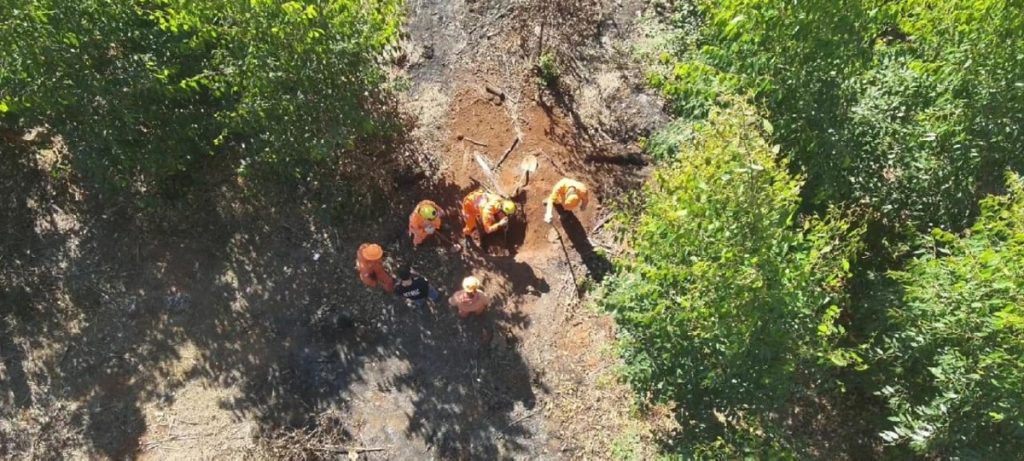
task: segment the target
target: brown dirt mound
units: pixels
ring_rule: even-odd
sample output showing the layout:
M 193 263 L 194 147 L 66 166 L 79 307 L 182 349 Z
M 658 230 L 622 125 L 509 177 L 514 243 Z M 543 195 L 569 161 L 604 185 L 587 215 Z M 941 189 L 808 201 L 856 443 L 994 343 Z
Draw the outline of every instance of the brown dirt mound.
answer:
M 452 182 L 466 189 L 472 189 L 475 184 L 490 184 L 473 157 L 473 153 L 480 153 L 494 166 L 509 152 L 495 173 L 500 187 L 507 192 L 515 190 L 522 177 L 520 166 L 523 160 L 532 155 L 538 158 L 537 170 L 529 176 L 529 183 L 515 199 L 524 210 L 513 232 L 521 233 L 521 240 L 517 240 L 519 257 L 525 261 L 535 261 L 548 255 L 553 244 L 549 237 L 550 227 L 542 221 L 545 210 L 544 201 L 556 182 L 564 176 L 594 184 L 589 175 L 563 170 L 562 161 L 578 156 L 572 146 L 565 143 L 576 135 L 572 124 L 556 110 L 550 110 L 535 104 L 530 104 L 519 118 L 513 118 L 507 105 L 493 103 L 494 98 L 488 99 L 480 89 L 469 87 L 459 91 L 453 102 L 448 140 L 447 157 L 452 164 L 449 176 Z M 592 225 L 595 210 L 600 208 L 601 191 L 599 182 L 592 189 L 592 206 L 575 214 L 584 225 Z M 514 149 L 507 151 L 515 143 Z

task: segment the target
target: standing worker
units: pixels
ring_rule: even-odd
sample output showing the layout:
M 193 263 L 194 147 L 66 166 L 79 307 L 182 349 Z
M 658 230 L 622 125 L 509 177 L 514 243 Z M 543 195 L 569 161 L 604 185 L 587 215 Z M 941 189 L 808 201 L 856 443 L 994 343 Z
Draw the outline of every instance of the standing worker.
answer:
M 476 190 L 465 197 L 462 203 L 462 212 L 465 223 L 463 233 L 465 237 L 470 237 L 476 229 L 478 219 L 482 220 L 483 232 L 489 234 L 508 226 L 509 217 L 517 211 L 515 203 L 495 194 L 488 193 L 481 190 Z
M 407 266 L 403 266 L 398 271 L 399 282 L 396 286 L 396 293 L 418 308 L 424 308 L 427 304 L 428 300 L 432 303 L 437 303 L 441 295 L 425 278 L 414 272 Z
M 425 239 L 432 235 L 441 228 L 440 209 L 435 202 L 428 200 L 424 200 L 419 202 L 410 216 L 408 230 L 413 239 L 414 248 L 423 243 Z
M 356 268 L 359 274 L 360 280 L 369 287 L 374 288 L 379 287 L 390 294 L 394 289 L 394 282 L 390 275 L 385 271 L 382 260 L 383 256 L 383 250 L 379 244 L 365 243 L 358 248 L 357 253 Z
M 563 178 L 556 183 L 546 202 L 546 210 L 544 218 L 545 222 L 550 224 L 553 217 L 553 209 L 556 204 L 568 211 L 573 211 L 577 209 L 585 210 L 589 199 L 589 194 L 586 185 L 578 181 L 567 178 Z
M 477 277 L 469 276 L 464 279 L 462 283 L 463 290 L 458 291 L 449 298 L 449 303 L 458 309 L 458 315 L 463 319 L 473 315 L 477 315 L 482 314 L 490 303 L 490 298 L 480 290 L 481 282 Z

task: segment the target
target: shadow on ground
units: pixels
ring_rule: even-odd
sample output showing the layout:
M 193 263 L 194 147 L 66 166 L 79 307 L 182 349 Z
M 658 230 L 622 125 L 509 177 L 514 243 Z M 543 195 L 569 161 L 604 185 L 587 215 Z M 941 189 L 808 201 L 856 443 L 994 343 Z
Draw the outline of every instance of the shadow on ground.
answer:
M 256 424 L 255 437 L 314 428 L 323 412 L 350 410 L 363 397 L 361 384 L 378 383 L 380 391 L 412 402 L 403 427 L 396 427 L 387 454 L 422 455 L 421 446 L 447 457 L 498 459 L 522 454 L 533 431 L 517 419 L 536 404 L 534 389 L 543 389 L 518 351 L 512 329 L 526 326 L 526 316 L 509 307 L 517 297 L 548 291 L 547 282 L 510 255 L 490 256 L 472 248 L 455 254 L 437 243 L 412 251 L 404 235 L 405 221 L 416 199 L 415 192 L 394 195 L 384 215 L 338 216 L 306 196 L 249 197 L 232 185 L 219 184 L 195 195 L 188 205 L 178 203 L 159 210 L 97 200 L 99 192 L 87 191 L 77 200 L 70 185 L 46 175 L 26 146 L 4 145 L 2 163 L 2 320 L 3 379 L 0 383 L 1 418 L 14 422 L 19 411 L 51 411 L 32 399 L 35 392 L 67 404 L 67 427 L 51 428 L 69 435 L 54 438 L 50 453 L 74 451 L 111 458 L 133 458 L 144 448 L 147 406 L 168 407 L 175 403 L 176 391 L 195 379 L 238 390 L 236 398 L 223 398 L 218 406 Z M 461 322 L 446 305 L 429 312 L 412 309 L 392 297 L 364 288 L 354 274 L 354 252 L 362 241 L 379 241 L 387 247 L 392 265 L 406 261 L 450 294 L 464 274 L 486 272 L 496 307 L 483 317 Z M 6 433 L 0 456 L 22 456 L 35 441 L 28 434 Z M 440 183 L 428 189 L 453 212 L 461 189 Z M 404 365 L 393 370 L 379 364 L 396 362 Z M 458 219 L 449 215 L 447 226 L 458 226 Z M 341 432 L 353 438 L 356 427 Z
M 613 268 L 611 261 L 603 254 L 597 251 L 588 237 L 588 231 L 579 220 L 576 215 L 559 207 L 556 207 L 560 224 L 572 247 L 579 256 L 587 270 L 587 274 L 596 282 L 600 283 Z M 578 287 L 581 295 L 584 287 Z M 563 248 L 564 252 L 568 250 Z

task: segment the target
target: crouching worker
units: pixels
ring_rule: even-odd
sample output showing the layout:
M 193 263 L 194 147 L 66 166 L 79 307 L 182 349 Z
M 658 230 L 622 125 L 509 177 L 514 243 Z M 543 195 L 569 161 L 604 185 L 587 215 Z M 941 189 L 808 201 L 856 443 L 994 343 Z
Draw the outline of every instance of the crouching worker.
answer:
M 477 228 L 477 220 L 481 221 L 483 231 L 480 236 L 482 238 L 484 233 L 489 234 L 508 226 L 510 217 L 516 213 L 515 203 L 500 196 L 478 190 L 467 195 L 464 199 L 462 205 L 462 212 L 464 223 L 463 233 L 465 237 L 470 237 Z
M 550 224 L 552 220 L 554 206 L 558 205 L 567 211 L 574 211 L 577 209 L 585 210 L 588 203 L 589 197 L 587 188 L 582 182 L 567 178 L 562 178 L 554 187 L 550 195 L 546 201 L 546 212 L 544 217 L 544 221 Z
M 410 267 L 404 266 L 398 270 L 399 283 L 395 287 L 396 293 L 404 298 L 411 304 L 418 308 L 422 308 L 426 305 L 428 300 L 432 303 L 437 303 L 440 298 L 440 293 L 434 288 L 429 283 L 425 278 L 411 271 Z
M 420 201 L 409 218 L 409 224 L 408 228 L 409 234 L 413 239 L 413 243 L 414 247 L 418 247 L 429 237 L 441 228 L 440 209 L 435 202 L 428 200 Z
M 462 283 L 462 290 L 458 291 L 449 298 L 449 303 L 458 309 L 458 315 L 462 318 L 466 318 L 472 315 L 477 315 L 482 314 L 490 303 L 490 298 L 480 290 L 481 286 L 481 282 L 477 277 L 469 276 L 464 279 Z
M 359 274 L 360 280 L 369 287 L 374 288 L 378 287 L 389 293 L 393 292 L 394 288 L 394 283 L 392 278 L 386 272 L 383 265 L 383 250 L 379 244 L 364 243 L 358 248 L 357 253 L 356 268 Z

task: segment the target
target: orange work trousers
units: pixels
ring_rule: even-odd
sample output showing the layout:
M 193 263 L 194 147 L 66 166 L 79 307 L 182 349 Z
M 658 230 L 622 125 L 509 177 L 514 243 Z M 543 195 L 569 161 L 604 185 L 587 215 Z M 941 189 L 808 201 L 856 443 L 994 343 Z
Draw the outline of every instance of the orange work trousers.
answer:
M 498 218 L 498 214 L 494 210 L 498 208 L 501 199 L 482 191 L 474 191 L 465 197 L 462 203 L 462 213 L 464 221 L 463 235 L 470 236 L 476 229 L 478 220 L 482 220 L 484 230 L 481 234 L 491 231 L 494 231 L 493 227 Z
M 394 284 L 392 277 L 388 275 L 380 261 L 367 261 L 357 257 L 357 270 L 361 281 L 369 287 L 374 288 L 379 287 L 388 292 L 393 292 Z

